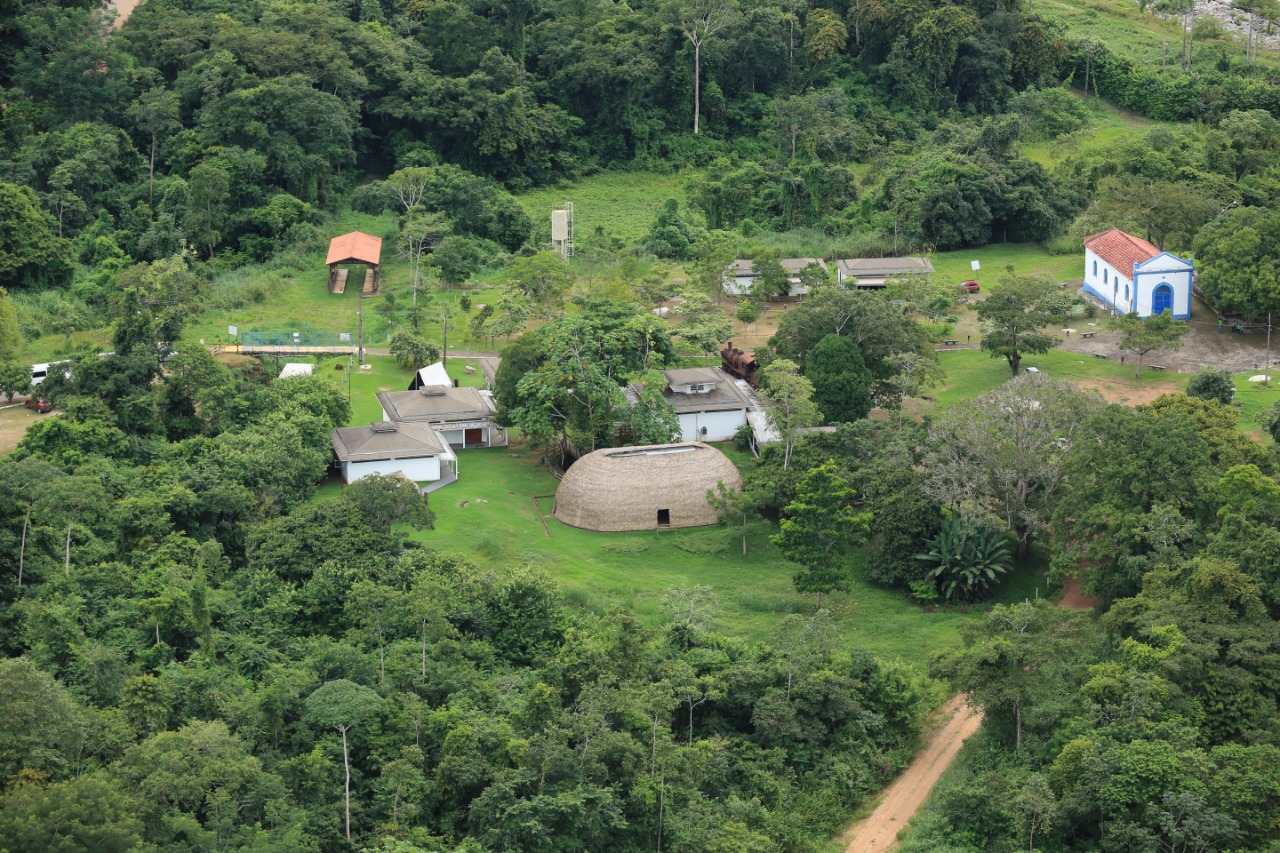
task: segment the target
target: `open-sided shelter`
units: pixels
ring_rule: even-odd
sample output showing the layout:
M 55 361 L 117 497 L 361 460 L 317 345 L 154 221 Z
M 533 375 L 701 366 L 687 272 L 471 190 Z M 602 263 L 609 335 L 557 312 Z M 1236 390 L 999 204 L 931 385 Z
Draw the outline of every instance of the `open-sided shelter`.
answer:
M 589 530 L 611 532 L 700 526 L 718 523 L 718 513 L 707 501 L 706 494 L 722 480 L 729 489 L 741 489 L 742 481 L 738 470 L 723 453 L 701 442 L 684 443 L 598 450 L 584 456 L 569 468 L 557 488 L 554 516 L 567 525 Z
M 377 292 L 380 282 L 380 268 L 381 238 L 359 232 L 351 232 L 331 239 L 326 261 L 329 268 L 329 277 L 328 286 L 331 293 L 340 294 L 344 292 L 348 273 L 346 266 L 361 265 L 366 268 L 362 292 L 363 296 Z

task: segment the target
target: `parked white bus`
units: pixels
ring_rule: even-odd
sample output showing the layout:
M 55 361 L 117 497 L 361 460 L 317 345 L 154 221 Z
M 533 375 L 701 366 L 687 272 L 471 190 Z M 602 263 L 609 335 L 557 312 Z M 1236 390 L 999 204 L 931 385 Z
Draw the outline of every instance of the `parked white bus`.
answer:
M 68 360 L 63 360 L 50 363 L 34 364 L 31 366 L 32 376 L 31 383 L 32 387 L 40 385 L 47 377 L 51 369 L 59 365 L 68 365 L 72 363 Z M 64 375 L 70 377 L 70 370 L 64 368 Z

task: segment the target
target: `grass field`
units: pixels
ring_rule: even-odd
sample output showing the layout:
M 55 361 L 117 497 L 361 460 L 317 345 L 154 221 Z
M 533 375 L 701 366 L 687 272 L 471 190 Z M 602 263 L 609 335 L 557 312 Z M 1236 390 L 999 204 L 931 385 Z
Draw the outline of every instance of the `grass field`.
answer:
M 597 613 L 614 604 L 627 604 L 652 623 L 658 622 L 660 597 L 671 587 L 704 584 L 714 587 L 722 607 L 721 630 L 748 640 L 764 639 L 788 613 L 813 613 L 817 601 L 811 596 L 800 596 L 792 589 L 791 570 L 767 538 L 772 526 L 761 521 L 752 528 L 748 556 L 742 557 L 737 529 L 715 527 L 665 532 L 595 533 L 568 527 L 550 517 L 557 480 L 523 447 L 461 452 L 459 482 L 430 496 L 437 519 L 436 530 L 415 535 L 426 545 L 462 554 L 485 568 L 531 564 L 556 579 L 571 602 Z M 851 591 L 824 597 L 823 606 L 831 610 L 848 645 L 921 667 L 934 652 L 955 646 L 960 623 L 983 611 L 981 607 L 943 608 L 930 613 L 910 604 L 902 594 L 875 587 L 862 576 L 855 558 Z M 1000 600 L 1009 601 L 1046 593 L 1040 562 L 1027 566 L 1001 590 Z M 333 496 L 336 487 L 327 487 L 323 496 Z
M 550 211 L 559 204 L 572 201 L 574 208 L 574 234 L 579 239 L 593 233 L 598 226 L 609 236 L 628 241 L 637 241 L 645 236 L 666 199 L 676 199 L 685 213 L 685 185 L 692 173 L 606 172 L 578 180 L 533 190 L 519 196 L 518 200 L 535 223 L 535 233 L 549 233 Z
M 1051 24 L 1061 27 L 1070 39 L 1088 38 L 1103 42 L 1114 52 L 1158 66 L 1165 62 L 1169 68 L 1177 68 L 1180 55 L 1182 34 L 1176 19 L 1164 19 L 1148 12 L 1143 12 L 1133 0 L 1030 0 L 1028 7 Z M 1218 38 L 1196 41 L 1197 66 L 1215 61 L 1222 53 L 1234 57 L 1243 57 L 1243 43 L 1234 36 L 1224 35 Z M 1274 67 L 1280 64 L 1280 57 L 1273 51 L 1260 51 L 1259 64 Z

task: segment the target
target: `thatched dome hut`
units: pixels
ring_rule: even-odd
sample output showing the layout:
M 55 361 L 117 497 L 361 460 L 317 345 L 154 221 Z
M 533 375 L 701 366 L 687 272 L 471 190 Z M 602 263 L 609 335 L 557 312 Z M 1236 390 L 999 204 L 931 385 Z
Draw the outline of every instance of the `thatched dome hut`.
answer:
M 597 450 L 581 458 L 568 470 L 557 489 L 554 516 L 565 524 L 594 531 L 620 531 L 649 530 L 661 527 L 688 527 L 717 523 L 717 513 L 707 502 L 705 493 L 720 481 L 734 490 L 742 487 L 741 475 L 731 461 L 719 451 L 701 442 L 684 442 L 675 444 Z

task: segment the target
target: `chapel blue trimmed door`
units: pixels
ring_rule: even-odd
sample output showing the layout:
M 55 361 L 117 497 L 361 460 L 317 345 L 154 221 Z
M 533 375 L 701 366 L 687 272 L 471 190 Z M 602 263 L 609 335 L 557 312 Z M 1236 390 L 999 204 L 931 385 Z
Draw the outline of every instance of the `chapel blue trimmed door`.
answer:
M 1173 300 L 1173 292 L 1171 286 L 1165 282 L 1156 287 L 1153 293 L 1152 308 L 1152 315 L 1158 315 L 1167 310 L 1172 314 L 1174 309 Z

